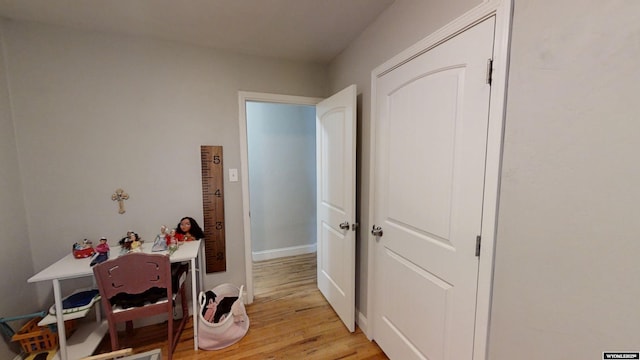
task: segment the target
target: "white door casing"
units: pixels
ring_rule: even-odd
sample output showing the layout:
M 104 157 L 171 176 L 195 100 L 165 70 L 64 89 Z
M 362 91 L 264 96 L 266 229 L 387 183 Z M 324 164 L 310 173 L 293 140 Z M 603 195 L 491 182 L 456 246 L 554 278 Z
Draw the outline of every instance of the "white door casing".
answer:
M 355 158 L 356 136 L 356 86 L 352 85 L 316 105 L 316 133 L 317 193 L 317 277 L 318 287 L 324 296 L 350 331 L 355 331 L 355 229 L 352 225 L 356 222 L 355 215 L 355 183 L 356 175 Z
M 487 61 L 493 58 L 495 17 L 491 17 L 373 79 L 375 117 L 374 192 L 373 219 L 375 226 L 381 226 L 383 234 L 374 240 L 374 338 L 391 359 L 472 359 L 474 352 L 479 265 L 479 259 L 476 255 L 476 238 L 482 234 L 489 111 L 491 88 L 487 81 Z

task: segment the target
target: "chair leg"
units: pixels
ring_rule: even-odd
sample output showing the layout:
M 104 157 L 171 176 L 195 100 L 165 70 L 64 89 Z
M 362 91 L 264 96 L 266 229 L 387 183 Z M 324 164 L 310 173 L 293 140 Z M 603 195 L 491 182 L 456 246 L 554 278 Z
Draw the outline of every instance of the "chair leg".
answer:
M 182 308 L 183 318 L 184 319 L 188 318 L 188 305 L 186 295 L 186 290 L 184 286 L 183 286 L 180 293 L 181 297 L 181 304 Z M 196 310 L 197 309 L 194 309 L 194 314 Z
M 119 346 L 117 329 L 116 324 L 110 321 L 108 322 L 111 344 L 112 351 L 114 351 L 119 350 Z
M 180 298 L 182 310 L 182 318 L 178 324 L 174 334 L 173 329 L 170 330 L 171 336 L 170 334 L 169 355 L 169 360 L 171 360 L 171 357 L 180 339 L 181 334 L 183 330 L 188 319 L 188 307 L 186 295 L 186 290 L 185 286 L 182 286 L 179 291 L 180 291 Z M 171 318 L 171 327 L 173 327 L 173 322 Z
M 174 338 L 173 329 L 173 322 L 174 324 L 172 313 L 169 313 L 168 320 L 168 360 L 172 360 L 173 353 L 175 346 L 174 344 L 177 343 Z

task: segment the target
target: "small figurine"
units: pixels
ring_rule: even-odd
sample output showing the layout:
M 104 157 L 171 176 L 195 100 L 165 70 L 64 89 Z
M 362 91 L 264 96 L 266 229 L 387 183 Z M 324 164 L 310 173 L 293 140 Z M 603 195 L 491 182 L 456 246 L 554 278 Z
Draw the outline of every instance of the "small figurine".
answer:
M 125 253 L 130 251 L 129 250 L 131 249 L 131 234 L 135 233 L 131 230 L 130 229 L 127 233 L 127 235 L 120 240 L 119 243 L 122 249 L 121 253 Z
M 130 229 L 127 233 L 127 235 L 120 240 L 119 243 L 121 245 L 121 249 L 120 254 L 124 254 L 128 253 L 132 251 L 142 251 L 141 244 L 142 246 L 142 241 L 139 235 Z
M 160 234 L 157 235 L 153 245 L 152 247 L 152 251 L 154 252 L 163 251 L 167 250 L 168 247 L 170 242 L 170 237 L 168 233 L 167 235 L 167 227 L 163 224 L 160 229 Z
M 131 241 L 131 243 L 130 248 L 132 252 L 141 252 L 142 250 L 142 243 L 138 234 L 136 233 L 132 233 L 130 237 Z
M 106 237 L 101 237 L 99 241 L 99 243 L 96 247 L 96 251 L 101 254 L 105 254 L 109 252 L 110 248 L 107 242 L 107 241 Z
M 170 255 L 177 251 L 179 243 L 176 233 L 176 229 L 172 229 L 169 235 L 169 253 Z
M 101 237 L 98 244 L 95 249 L 96 253 L 95 257 L 91 260 L 90 266 L 93 266 L 107 260 L 109 256 L 110 247 L 108 245 L 106 237 Z

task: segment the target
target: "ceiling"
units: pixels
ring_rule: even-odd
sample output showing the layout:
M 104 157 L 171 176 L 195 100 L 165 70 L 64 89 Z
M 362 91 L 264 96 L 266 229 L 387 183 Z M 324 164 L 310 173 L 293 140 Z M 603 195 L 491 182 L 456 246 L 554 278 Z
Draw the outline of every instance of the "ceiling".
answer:
M 228 50 L 246 54 L 294 60 L 327 63 L 336 56 L 395 0 L 143 0 L 0 0 L 0 16 L 10 19 L 24 20 L 88 30 L 148 37 Z

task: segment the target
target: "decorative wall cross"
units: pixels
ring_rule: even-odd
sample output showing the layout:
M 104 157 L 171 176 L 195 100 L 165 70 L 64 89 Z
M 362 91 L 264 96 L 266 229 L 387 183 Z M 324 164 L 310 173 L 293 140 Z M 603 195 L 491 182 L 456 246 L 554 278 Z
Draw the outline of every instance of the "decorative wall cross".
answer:
M 113 201 L 118 201 L 119 209 L 119 214 L 121 214 L 125 213 L 124 204 L 124 200 L 125 200 L 129 199 L 129 195 L 122 189 L 120 188 L 115 191 L 115 192 L 111 197 Z

